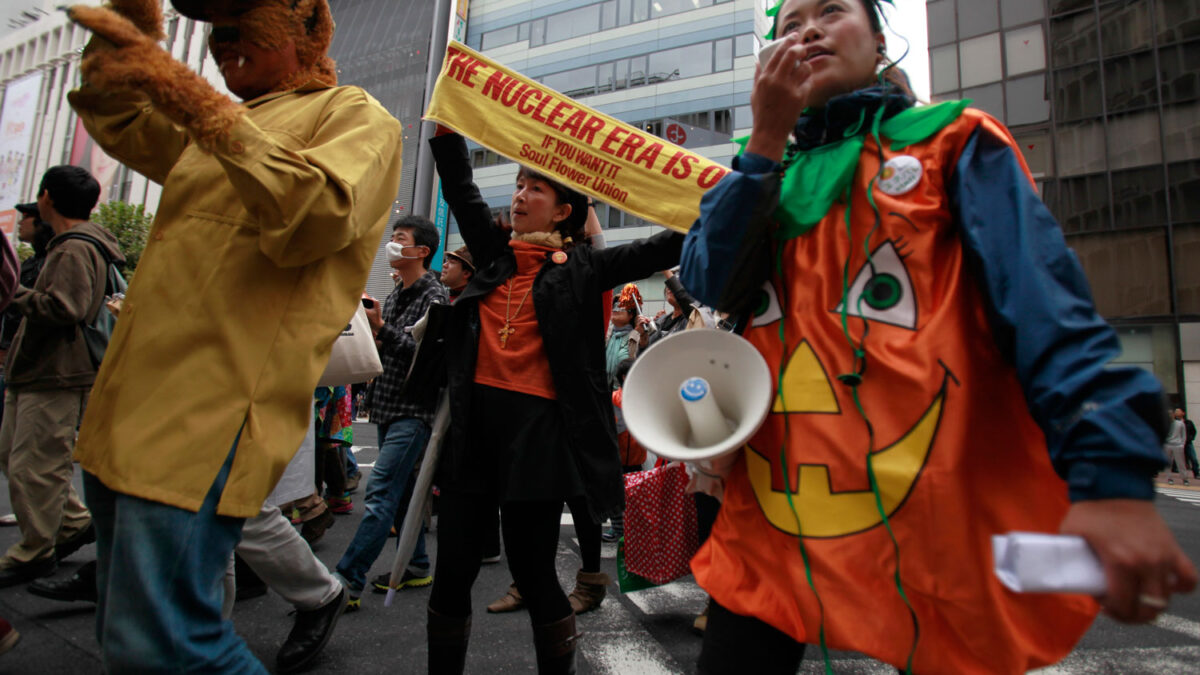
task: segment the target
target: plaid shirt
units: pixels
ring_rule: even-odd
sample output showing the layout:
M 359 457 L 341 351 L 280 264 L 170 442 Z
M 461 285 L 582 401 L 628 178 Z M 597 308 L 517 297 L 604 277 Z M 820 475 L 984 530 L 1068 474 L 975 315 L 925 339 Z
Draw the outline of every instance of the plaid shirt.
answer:
M 384 372 L 374 380 L 367 401 L 371 422 L 388 423 L 403 417 L 414 417 L 430 425 L 435 412 L 433 407 L 410 401 L 401 393 L 416 349 L 416 341 L 407 329 L 416 323 L 433 303 L 447 304 L 447 293 L 437 274 L 431 271 L 427 272 L 409 287 L 397 286 L 389 295 L 383 307 L 382 318 L 384 322 L 377 335 Z

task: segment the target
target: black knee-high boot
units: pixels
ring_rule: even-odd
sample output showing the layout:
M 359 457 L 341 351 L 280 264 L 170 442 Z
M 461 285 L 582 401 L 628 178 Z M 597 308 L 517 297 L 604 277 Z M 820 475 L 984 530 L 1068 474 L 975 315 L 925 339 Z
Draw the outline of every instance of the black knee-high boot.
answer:
M 428 653 L 428 674 L 433 675 L 461 675 L 464 671 L 471 624 L 471 616 L 461 617 L 447 617 L 428 607 L 427 637 Z
M 574 675 L 576 671 L 575 655 L 577 642 L 580 634 L 576 632 L 576 620 L 573 612 L 564 618 L 551 623 L 533 626 L 534 641 L 537 658 L 538 675 Z

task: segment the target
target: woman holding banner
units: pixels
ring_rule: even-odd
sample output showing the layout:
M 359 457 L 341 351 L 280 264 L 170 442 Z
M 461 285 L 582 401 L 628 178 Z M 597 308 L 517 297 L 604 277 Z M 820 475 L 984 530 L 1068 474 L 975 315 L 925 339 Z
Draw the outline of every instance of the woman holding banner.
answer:
M 605 290 L 672 266 L 678 258 L 683 236 L 669 231 L 622 246 L 579 245 L 590 206 L 586 197 L 523 167 L 519 172 L 511 203 L 512 236 L 493 224 L 490 211 L 473 182 L 466 146 L 462 138 L 441 125 L 431 145 L 445 196 L 479 270 L 454 305 L 446 336 L 451 423 L 435 479 L 440 488 L 437 571 L 428 609 L 429 673 L 462 673 L 470 630 L 470 591 L 479 569 L 488 511 L 501 510 L 504 547 L 512 574 L 530 612 L 539 673 L 574 673 L 576 631 L 574 613 L 556 578 L 555 560 L 562 507 L 566 500 L 583 496 L 596 523 L 623 511 L 623 483 L 604 357 Z
M 762 353 L 777 382 L 774 406 L 765 423 L 725 467 L 724 501 L 710 537 L 691 563 L 697 580 L 713 599 L 699 665 L 700 673 L 741 673 L 750 658 L 759 673 L 795 673 L 807 643 L 866 654 L 912 673 L 1021 673 L 1062 659 L 1088 627 L 1099 606 L 1087 595 L 1012 593 L 994 575 L 991 536 L 1017 530 L 1081 535 L 1098 556 L 1108 578 L 1099 605 L 1120 621 L 1147 622 L 1165 609 L 1172 593 L 1192 590 L 1197 574 L 1154 509 L 1152 476 L 1163 464 L 1161 387 L 1146 370 L 1108 366 L 1121 344 L 1094 308 L 1083 272 L 1034 187 L 1019 149 L 1004 125 L 959 101 L 916 107 L 908 92 L 890 82 L 878 0 L 784 0 L 769 12 L 782 43 L 758 68 L 752 93 L 753 130 L 729 175 L 705 196 L 684 248 L 681 281 L 702 302 L 743 317 L 744 336 Z

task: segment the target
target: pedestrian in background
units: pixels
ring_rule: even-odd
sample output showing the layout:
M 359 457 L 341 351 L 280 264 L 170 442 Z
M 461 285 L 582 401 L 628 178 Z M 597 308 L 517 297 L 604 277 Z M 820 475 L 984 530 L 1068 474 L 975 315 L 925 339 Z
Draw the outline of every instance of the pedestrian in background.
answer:
M 58 562 L 95 538 L 91 515 L 71 485 L 76 431 L 98 371 L 84 337 L 83 326 L 97 315 L 104 301 L 109 259 L 118 264 L 125 262 L 114 235 L 88 220 L 100 194 L 100 185 L 86 170 L 72 166 L 55 166 L 45 172 L 38 192 L 38 210 L 55 234 L 48 243 L 45 264 L 32 287 L 19 287 L 12 304 L 23 317 L 6 358 L 5 418 L 0 426 L 0 465 L 9 481 L 10 497 L 22 537 L 0 560 L 0 586 L 14 585 L 52 574 Z

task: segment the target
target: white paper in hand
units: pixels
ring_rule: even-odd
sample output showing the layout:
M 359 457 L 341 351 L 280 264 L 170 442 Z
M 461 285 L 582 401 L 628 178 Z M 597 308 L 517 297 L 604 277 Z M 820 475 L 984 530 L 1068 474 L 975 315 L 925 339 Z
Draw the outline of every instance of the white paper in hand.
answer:
M 995 573 L 1005 586 L 1015 592 L 1072 593 L 1100 596 L 1106 591 L 1106 580 L 1098 558 L 1083 538 L 1077 536 L 1019 532 L 1015 532 L 1005 535 L 993 535 Z

